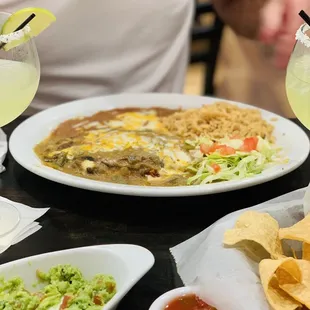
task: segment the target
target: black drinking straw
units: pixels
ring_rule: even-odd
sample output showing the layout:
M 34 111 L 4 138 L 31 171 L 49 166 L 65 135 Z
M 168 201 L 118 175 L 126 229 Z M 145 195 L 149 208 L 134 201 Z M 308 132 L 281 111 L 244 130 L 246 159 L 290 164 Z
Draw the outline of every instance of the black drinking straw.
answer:
M 27 18 L 27 19 L 14 30 L 14 32 L 21 30 L 32 20 L 37 16 L 33 13 Z M 2 43 L 4 42 L 0 43 L 0 49 L 2 49 L 6 44 L 7 43 Z M 310 18 L 309 19 L 310 21 Z
M 303 10 L 302 9 L 299 13 L 299 15 L 305 22 L 307 24 L 310 26 L 310 18 L 308 14 Z

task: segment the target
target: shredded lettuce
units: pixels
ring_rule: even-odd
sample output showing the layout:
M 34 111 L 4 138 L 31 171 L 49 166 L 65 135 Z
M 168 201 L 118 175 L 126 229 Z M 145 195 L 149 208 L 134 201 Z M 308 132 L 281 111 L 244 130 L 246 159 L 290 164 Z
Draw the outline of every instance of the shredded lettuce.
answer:
M 285 161 L 279 154 L 280 149 L 277 148 L 266 140 L 258 137 L 258 141 L 257 150 L 249 152 L 236 151 L 236 153 L 231 155 L 222 155 L 218 152 L 215 152 L 208 155 L 200 156 L 195 156 L 201 142 L 199 139 L 194 142 L 186 141 L 186 145 L 191 147 L 192 154 L 196 157 L 194 161 L 187 169 L 193 176 L 188 179 L 187 183 L 190 185 L 197 185 L 211 183 L 219 181 L 227 181 L 247 178 L 259 174 L 269 166 L 280 161 L 284 162 Z M 237 145 L 236 139 L 232 140 L 228 140 L 224 143 L 229 146 Z M 218 165 L 221 169 L 216 172 L 213 165 Z M 210 143 L 205 139 L 209 146 Z

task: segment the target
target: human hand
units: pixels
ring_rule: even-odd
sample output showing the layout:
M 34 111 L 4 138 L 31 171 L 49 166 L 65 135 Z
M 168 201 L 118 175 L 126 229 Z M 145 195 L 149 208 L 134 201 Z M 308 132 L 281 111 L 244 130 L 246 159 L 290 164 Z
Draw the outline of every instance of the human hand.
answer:
M 287 65 L 295 43 L 295 34 L 297 30 L 303 22 L 298 13 L 302 10 L 306 10 L 309 5 L 309 0 L 269 0 L 261 10 L 259 37 L 260 41 L 266 44 L 273 45 L 275 49 L 275 65 L 279 68 L 284 69 Z

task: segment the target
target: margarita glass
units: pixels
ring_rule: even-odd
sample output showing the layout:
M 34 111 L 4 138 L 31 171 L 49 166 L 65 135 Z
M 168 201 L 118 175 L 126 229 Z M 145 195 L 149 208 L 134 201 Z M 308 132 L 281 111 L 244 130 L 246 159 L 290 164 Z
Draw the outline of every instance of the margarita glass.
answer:
M 0 50 L 0 127 L 4 126 L 15 119 L 25 111 L 33 99 L 38 88 L 40 75 L 40 64 L 34 40 L 31 39 L 26 42 L 8 51 Z M 0 24 L 1 26 L 10 15 L 6 13 L 0 13 Z M 2 37 L 4 41 L 6 36 L 0 36 L 0 42 Z M 22 33 L 22 29 L 20 35 L 27 35 L 26 33 Z M 13 36 L 11 40 L 15 40 Z
M 307 24 L 303 24 L 298 30 L 296 34 L 296 41 L 294 49 L 291 55 L 289 63 L 287 68 L 286 81 L 286 89 L 288 100 L 296 117 L 300 120 L 303 125 L 310 129 L 310 41 L 309 34 L 310 28 Z
M 24 112 L 30 104 L 34 97 L 38 87 L 40 74 L 40 64 L 34 40 L 30 39 L 28 41 L 7 51 L 0 49 L 0 127 L 1 127 L 11 122 Z M 0 237 L 10 233 L 18 224 L 20 220 L 20 215 L 17 209 L 12 205 L 4 201 L 0 200 Z M 0 28 L 11 14 L 0 12 Z M 0 36 L 0 45 L 7 44 L 8 36 Z M 23 30 L 18 33 L 13 33 L 10 38 L 13 40 L 14 36 L 23 35 L 27 33 L 21 33 Z

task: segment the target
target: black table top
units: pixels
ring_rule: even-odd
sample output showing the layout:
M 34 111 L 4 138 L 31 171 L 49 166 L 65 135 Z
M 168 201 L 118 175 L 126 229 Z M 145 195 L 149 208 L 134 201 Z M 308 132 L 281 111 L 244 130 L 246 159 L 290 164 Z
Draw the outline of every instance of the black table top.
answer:
M 33 207 L 50 207 L 51 209 L 39 220 L 43 227 L 40 231 L 9 249 L 0 256 L 0 264 L 24 257 L 53 251 L 76 247 L 101 244 L 124 243 L 136 244 L 146 247 L 154 254 L 156 262 L 154 266 L 146 276 L 128 293 L 119 306 L 119 310 L 125 309 L 146 310 L 157 297 L 166 291 L 181 285 L 168 249 L 196 234 L 226 214 L 239 209 L 246 208 L 308 185 L 310 178 L 310 158 L 297 170 L 281 178 L 255 187 L 222 194 L 193 197 L 171 198 L 150 198 L 121 196 L 99 193 L 73 188 L 48 181 L 29 172 L 17 164 L 9 154 L 5 162 L 7 171 L 0 175 L 0 195 L 14 201 L 23 203 Z M 21 117 L 3 129 L 9 135 L 19 123 L 26 118 Z M 309 137 L 310 133 L 306 130 Z

